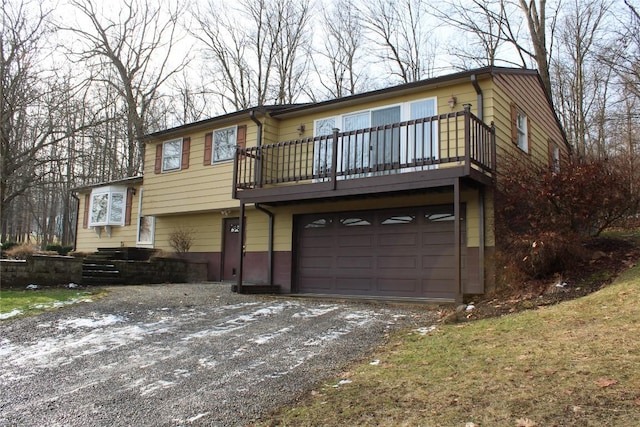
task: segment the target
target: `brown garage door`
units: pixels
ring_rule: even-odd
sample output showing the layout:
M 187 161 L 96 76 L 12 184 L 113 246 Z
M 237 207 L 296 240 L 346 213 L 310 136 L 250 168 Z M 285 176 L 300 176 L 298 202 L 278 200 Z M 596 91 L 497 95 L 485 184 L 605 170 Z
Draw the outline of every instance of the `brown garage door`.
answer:
M 456 294 L 455 273 L 453 205 L 433 207 L 305 215 L 296 217 L 297 246 L 296 283 L 298 292 L 328 294 L 434 298 L 454 298 Z M 465 266 L 465 251 L 463 246 L 462 266 Z M 463 233 L 463 243 L 467 239 Z

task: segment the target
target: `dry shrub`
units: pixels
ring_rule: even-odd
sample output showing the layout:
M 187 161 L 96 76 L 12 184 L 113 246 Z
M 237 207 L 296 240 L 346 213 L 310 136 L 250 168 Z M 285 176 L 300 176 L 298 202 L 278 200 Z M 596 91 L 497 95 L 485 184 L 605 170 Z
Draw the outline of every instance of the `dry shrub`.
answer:
M 179 254 L 187 253 L 190 249 L 195 239 L 195 234 L 194 230 L 186 228 L 180 227 L 171 231 L 169 235 L 168 242 L 171 247 Z
M 547 277 L 563 272 L 578 265 L 587 255 L 583 243 L 591 237 L 599 235 L 603 230 L 632 216 L 637 212 L 640 197 L 632 191 L 634 187 L 629 180 L 629 176 L 617 168 L 614 161 L 567 162 L 557 172 L 542 166 L 536 166 L 527 161 L 512 158 L 505 161 L 499 178 L 496 196 L 496 234 L 498 274 L 503 276 L 501 282 L 516 278 L 520 281 Z
M 30 256 L 34 255 L 39 253 L 39 249 L 33 245 L 27 244 L 21 244 L 23 245 L 14 246 L 10 249 L 6 251 L 6 256 L 11 259 L 16 259 L 23 260 Z

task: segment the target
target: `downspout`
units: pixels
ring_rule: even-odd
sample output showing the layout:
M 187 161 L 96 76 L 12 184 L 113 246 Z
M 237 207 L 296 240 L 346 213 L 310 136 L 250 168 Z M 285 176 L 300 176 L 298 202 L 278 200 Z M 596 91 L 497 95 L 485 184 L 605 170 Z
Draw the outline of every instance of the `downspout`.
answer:
M 470 78 L 473 86 L 477 94 L 477 116 L 480 121 L 483 121 L 483 93 L 480 87 L 475 74 L 472 74 Z
M 261 121 L 257 119 L 255 113 L 255 109 L 251 109 L 249 112 L 249 117 L 257 126 L 256 146 L 261 148 L 262 142 L 262 137 L 263 125 Z M 261 156 L 256 159 L 255 168 L 255 179 L 257 187 L 260 188 L 262 185 L 262 165 Z
M 268 244 L 268 266 L 267 264 L 268 272 L 268 281 L 267 285 L 272 286 L 273 284 L 273 280 L 274 258 L 273 259 L 274 251 L 274 213 L 264 208 L 260 205 L 256 203 L 254 206 L 258 210 L 268 215 L 269 219 Z
M 79 217 L 79 215 L 80 199 L 72 192 L 70 194 L 76 201 L 76 224 L 74 232 L 74 243 L 73 248 L 75 252 L 77 249 L 78 227 Z

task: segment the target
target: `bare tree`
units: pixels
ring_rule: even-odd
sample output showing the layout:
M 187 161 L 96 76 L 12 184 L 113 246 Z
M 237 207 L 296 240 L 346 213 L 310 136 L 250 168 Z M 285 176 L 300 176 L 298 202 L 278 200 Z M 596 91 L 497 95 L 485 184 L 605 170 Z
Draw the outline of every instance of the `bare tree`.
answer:
M 547 31 L 547 4 L 546 0 L 531 0 L 519 0 L 520 6 L 525 17 L 525 21 L 528 27 L 530 40 L 533 49 L 525 49 L 524 45 L 514 38 L 509 39 L 520 52 L 524 52 L 534 60 L 543 83 L 544 88 L 550 101 L 552 98 L 552 92 L 549 60 L 552 50 L 552 46 L 548 44 Z M 552 35 L 555 28 L 555 22 L 557 15 L 558 9 L 556 9 L 551 21 L 550 28 Z
M 309 28 L 310 10 L 309 1 L 279 0 L 241 0 L 235 9 L 210 0 L 202 9 L 197 4 L 191 15 L 197 24 L 191 34 L 202 43 L 204 59 L 214 64 L 210 74 L 213 81 L 210 90 L 218 96 L 224 111 L 245 109 L 255 105 L 264 105 L 270 102 L 281 104 L 294 102 L 302 93 L 308 69 Z
M 485 66 L 494 66 L 498 62 L 514 65 L 513 61 L 506 57 L 500 57 L 499 50 L 505 43 L 503 35 L 506 31 L 508 20 L 505 0 L 474 0 L 470 1 L 454 0 L 449 2 L 445 2 L 432 10 L 432 14 L 439 20 L 456 29 L 456 43 L 451 44 L 448 51 L 456 58 L 462 61 L 462 68 L 466 69 Z M 469 43 L 461 43 L 460 30 L 469 36 Z
M 553 86 L 557 107 L 569 140 L 575 148 L 578 156 L 586 156 L 589 145 L 595 145 L 597 156 L 604 157 L 604 134 L 598 130 L 605 119 L 608 104 L 606 99 L 612 75 L 611 67 L 599 59 L 603 50 L 610 50 L 611 45 L 607 45 L 603 27 L 609 8 L 609 1 L 595 0 L 589 3 L 575 0 L 564 9 L 564 17 L 558 25 L 557 35 L 560 43 L 551 63 L 554 77 Z
M 334 98 L 352 95 L 365 89 L 368 79 L 366 63 L 361 58 L 365 50 L 363 45 L 364 39 L 361 18 L 359 12 L 350 0 L 339 0 L 323 10 L 322 18 L 319 27 L 325 31 L 321 48 L 316 50 L 317 58 L 312 58 L 314 69 L 319 78 L 319 82 L 326 92 L 326 97 Z
M 363 7 L 362 11 L 364 22 L 371 34 L 371 42 L 375 45 L 378 57 L 391 68 L 391 75 L 397 77 L 401 82 L 406 83 L 419 80 L 426 77 L 430 77 L 433 73 L 434 59 L 432 29 L 428 25 L 424 11 L 426 4 L 424 0 L 368 0 Z
M 83 88 L 76 84 L 70 84 L 67 76 L 59 76 L 54 69 L 45 67 L 50 51 L 47 42 L 54 32 L 50 23 L 50 11 L 45 9 L 39 2 L 3 0 L 0 40 L 0 209 L 2 213 L 2 241 L 20 239 L 31 231 L 29 221 L 23 214 L 30 203 L 31 190 L 45 180 L 52 164 L 61 160 L 51 154 L 55 147 L 60 144 L 71 134 L 85 127 L 85 123 L 77 123 L 70 128 L 65 120 L 65 107 Z
M 294 102 L 299 96 L 306 85 L 309 68 L 310 44 L 309 28 L 310 12 L 309 0 L 275 0 L 271 11 L 272 15 L 267 22 L 271 38 L 274 40 L 275 54 L 274 68 L 275 90 L 275 104 L 289 104 Z
M 109 5 L 105 4 L 100 10 L 92 0 L 72 0 L 71 4 L 88 21 L 90 25 L 60 26 L 78 37 L 78 41 L 70 50 L 70 56 L 77 61 L 90 67 L 93 71 L 92 79 L 94 83 L 113 87 L 124 107 L 126 136 L 126 176 L 132 176 L 141 172 L 143 155 L 139 139 L 151 130 L 149 112 L 152 105 L 160 97 L 160 88 L 175 74 L 184 69 L 185 59 L 176 58 L 175 51 L 179 36 L 177 32 L 181 9 L 179 5 L 173 6 L 164 1 L 152 2 L 145 0 L 124 0 L 120 12 L 114 17 L 109 16 Z

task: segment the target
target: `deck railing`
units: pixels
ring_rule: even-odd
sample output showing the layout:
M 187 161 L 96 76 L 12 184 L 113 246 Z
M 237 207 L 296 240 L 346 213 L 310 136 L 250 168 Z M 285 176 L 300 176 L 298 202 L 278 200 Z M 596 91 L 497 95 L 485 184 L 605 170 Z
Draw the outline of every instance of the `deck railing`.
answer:
M 236 189 L 241 190 L 290 183 L 311 183 L 437 169 L 449 166 L 465 166 L 468 175 L 471 168 L 488 175 L 494 174 L 496 153 L 494 127 L 484 123 L 468 110 L 363 129 L 341 132 L 337 129 L 328 135 L 237 149 L 234 168 Z

